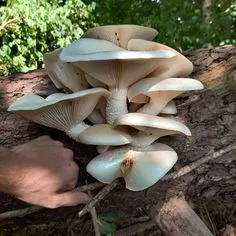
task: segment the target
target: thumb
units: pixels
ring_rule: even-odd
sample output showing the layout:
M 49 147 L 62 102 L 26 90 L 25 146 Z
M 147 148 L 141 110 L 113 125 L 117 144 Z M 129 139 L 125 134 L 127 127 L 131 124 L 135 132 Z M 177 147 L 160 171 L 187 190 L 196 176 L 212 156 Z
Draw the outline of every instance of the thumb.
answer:
M 85 204 L 91 200 L 91 198 L 86 194 L 82 192 L 79 192 L 75 190 L 72 191 L 56 194 L 54 197 L 53 201 L 56 207 L 55 208 L 59 207 L 68 206 L 74 206 L 80 204 Z

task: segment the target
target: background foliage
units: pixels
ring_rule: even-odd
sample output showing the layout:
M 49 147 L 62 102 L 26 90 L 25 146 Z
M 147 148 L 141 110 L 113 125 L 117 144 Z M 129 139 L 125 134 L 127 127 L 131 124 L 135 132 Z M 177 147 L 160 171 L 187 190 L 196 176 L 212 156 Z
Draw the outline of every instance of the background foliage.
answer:
M 156 28 L 160 33 L 155 40 L 182 51 L 228 44 L 236 44 L 236 0 L 185 0 L 181 1 L 177 0 L 86 0 L 7 0 L 0 0 L 0 73 L 5 75 L 16 72 L 24 72 L 30 69 L 42 67 L 42 57 L 43 53 L 62 47 L 80 36 L 85 30 L 96 25 L 117 24 L 137 24 Z
M 84 30 L 94 26 L 93 14 L 91 14 L 95 7 L 95 3 L 85 4 L 79 0 L 11 0 L 6 2 L 6 6 L 2 6 L 0 10 L 0 20 L 1 24 L 0 29 L 0 74 L 7 74 L 17 72 L 24 72 L 30 69 L 42 67 L 42 56 L 45 52 L 53 50 L 59 47 L 63 47 L 83 34 Z M 5 3 L 2 0 L 2 5 Z

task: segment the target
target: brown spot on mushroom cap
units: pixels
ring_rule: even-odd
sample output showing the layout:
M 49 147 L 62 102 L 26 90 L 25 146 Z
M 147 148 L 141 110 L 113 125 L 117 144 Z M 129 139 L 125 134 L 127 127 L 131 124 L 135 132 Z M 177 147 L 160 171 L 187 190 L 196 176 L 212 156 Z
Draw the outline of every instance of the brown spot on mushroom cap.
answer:
M 159 143 L 156 143 L 148 147 L 142 148 L 128 146 L 120 147 L 104 153 L 99 155 L 92 160 L 87 166 L 87 170 L 92 176 L 96 178 L 100 181 L 106 183 L 111 183 L 115 179 L 123 176 L 125 180 L 126 184 L 126 188 L 135 191 L 139 191 L 147 188 L 154 184 L 169 171 L 177 160 L 177 155 L 175 151 L 167 145 Z
M 158 33 L 156 30 L 151 28 L 142 26 L 134 25 L 110 25 L 106 26 L 101 26 L 90 29 L 86 32 L 85 33 L 82 37 L 87 38 L 92 38 L 103 39 L 111 42 L 123 48 L 127 49 L 127 45 L 130 39 L 135 38 L 150 40 L 154 39 Z

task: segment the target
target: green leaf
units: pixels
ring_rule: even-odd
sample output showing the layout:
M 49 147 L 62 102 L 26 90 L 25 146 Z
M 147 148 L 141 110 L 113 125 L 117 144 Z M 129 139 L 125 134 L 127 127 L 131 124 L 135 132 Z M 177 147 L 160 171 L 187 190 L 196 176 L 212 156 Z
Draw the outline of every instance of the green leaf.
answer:
M 107 235 L 112 234 L 116 231 L 116 227 L 117 228 L 115 223 L 113 223 L 107 222 L 101 219 L 99 219 L 99 229 L 101 233 L 102 234 Z
M 105 212 L 99 215 L 99 219 L 100 219 L 107 222 L 117 222 L 119 218 L 119 214 L 116 212 Z

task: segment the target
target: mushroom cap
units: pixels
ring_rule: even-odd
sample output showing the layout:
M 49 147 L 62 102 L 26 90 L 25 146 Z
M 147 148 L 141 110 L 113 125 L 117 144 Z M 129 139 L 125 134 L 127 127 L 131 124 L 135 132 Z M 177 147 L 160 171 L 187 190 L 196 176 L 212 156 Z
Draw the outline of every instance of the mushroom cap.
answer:
M 99 95 L 99 99 L 102 96 L 109 96 L 110 92 L 107 90 L 103 88 L 94 88 L 85 90 L 70 94 L 58 93 L 52 94 L 50 95 L 46 98 L 45 99 L 40 96 L 30 93 L 23 96 L 19 98 L 12 104 L 10 106 L 7 111 L 18 111 L 23 110 L 21 111 L 36 110 L 45 107 L 53 105 L 62 101 L 67 101 L 77 99 L 81 97 L 92 95 Z
M 78 141 L 85 144 L 96 145 L 110 145 L 114 146 L 127 144 L 131 142 L 132 139 L 127 129 L 123 128 L 115 128 L 108 124 L 99 124 L 91 126 L 84 131 L 78 136 Z
M 155 70 L 148 76 L 151 77 L 155 77 L 153 76 L 165 78 L 168 77 L 185 77 L 192 73 L 193 69 L 193 65 L 187 58 L 177 51 L 165 45 L 158 43 L 140 39 L 131 39 L 128 44 L 128 50 L 141 51 L 148 50 L 146 51 L 161 50 L 168 50 L 173 52 L 177 55 L 176 56 L 172 58 L 161 60 L 157 65 L 156 70 Z
M 63 49 L 57 49 L 52 52 L 51 52 L 44 54 L 43 60 L 45 65 L 45 71 L 53 82 L 56 87 L 59 88 L 66 87 L 70 89 L 71 91 L 75 92 L 88 88 L 88 83 L 85 78 L 83 71 L 71 64 L 60 61 L 59 56 L 62 50 Z
M 164 117 L 155 116 L 141 113 L 129 113 L 124 115 L 123 115 L 116 119 L 114 123 L 114 126 L 130 126 L 142 131 L 150 135 L 161 137 L 162 136 L 172 134 L 183 134 L 187 136 L 191 136 L 191 132 L 190 132 L 189 128 L 179 121 Z
M 111 42 L 114 44 L 118 45 L 118 46 L 126 49 L 127 47 L 128 41 L 133 38 L 139 38 L 149 40 L 153 40 L 156 36 L 159 33 L 154 29 L 147 27 L 135 25 L 109 25 L 105 26 L 101 26 L 90 29 L 86 32 L 85 33 L 82 37 L 88 38 L 103 39 Z
M 126 184 L 126 188 L 134 191 L 138 191 L 143 190 L 149 187 L 154 184 L 168 172 L 173 166 L 177 160 L 177 155 L 175 151 L 167 145 L 160 143 L 155 143 L 145 148 L 141 148 L 129 146 L 126 146 L 109 151 L 101 154 L 91 160 L 87 166 L 87 172 L 100 181 L 104 183 L 110 183 L 119 177 L 124 177 Z
M 173 52 L 165 50 L 159 51 L 143 51 L 145 52 L 137 51 L 128 51 L 120 48 L 113 44 L 109 42 L 104 40 L 86 39 L 82 39 L 73 43 L 63 50 L 60 56 L 62 60 L 69 61 L 74 61 L 75 65 L 94 78 L 111 87 L 119 85 L 120 87 L 125 86 L 125 87 L 133 83 L 147 75 L 153 71 L 156 67 L 156 62 L 162 58 L 169 58 L 175 55 Z M 91 43 L 93 46 L 92 48 L 88 48 Z M 113 51 L 112 46 L 114 49 Z
M 138 97 L 141 93 L 141 95 L 152 96 L 153 93 L 160 91 L 177 91 L 184 92 L 190 90 L 200 90 L 204 88 L 203 84 L 199 81 L 194 79 L 188 78 L 165 78 L 167 79 L 156 77 L 152 77 L 150 78 L 146 78 L 137 82 L 131 86 L 130 87 L 128 91 L 128 97 L 129 101 L 135 102 L 136 98 L 138 100 L 142 99 Z
M 175 53 L 169 50 L 142 51 L 129 51 L 119 47 L 112 43 L 105 40 L 92 39 L 88 38 L 81 38 L 70 44 L 65 48 L 61 51 L 60 57 L 61 61 L 66 62 L 92 61 L 118 60 L 144 59 L 157 58 L 169 58 L 175 56 Z
M 81 91 L 71 94 L 59 94 L 61 93 L 51 95 L 45 99 L 37 95 L 29 94 L 19 98 L 8 108 L 8 111 L 12 111 L 16 112 L 25 117 L 35 122 L 49 127 L 56 128 L 63 131 L 68 132 L 69 129 L 83 121 L 92 111 L 101 97 L 104 96 L 106 97 L 110 95 L 110 92 L 105 89 L 101 88 L 94 88 Z

